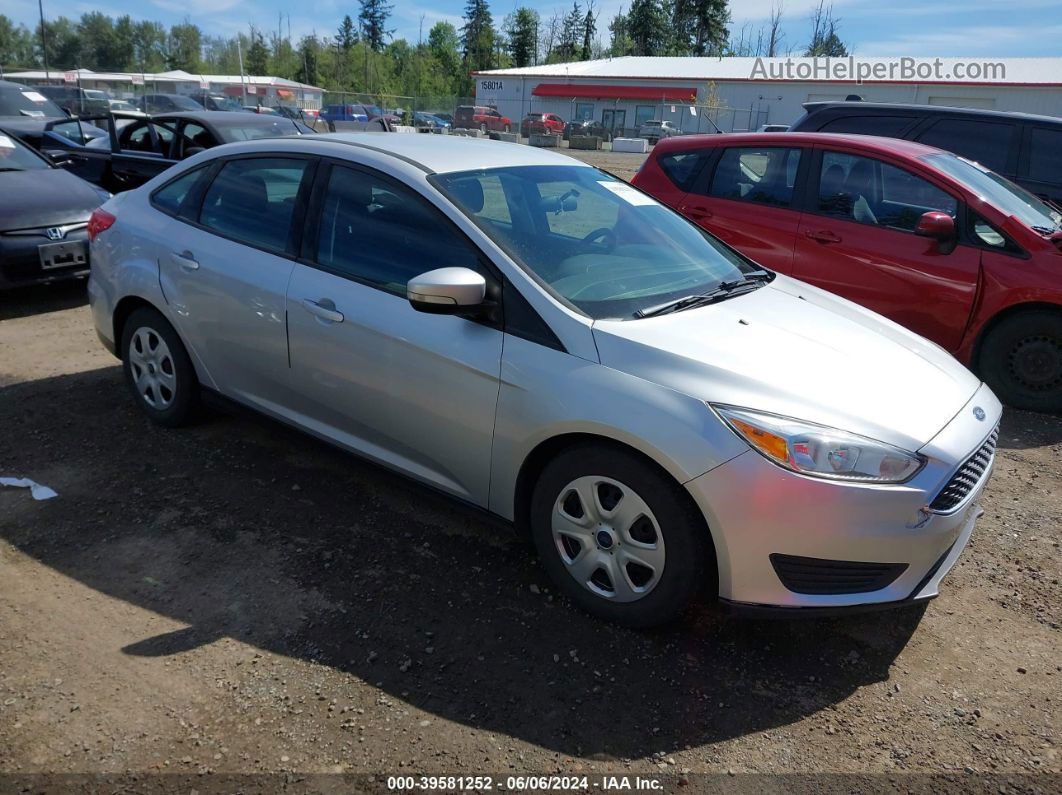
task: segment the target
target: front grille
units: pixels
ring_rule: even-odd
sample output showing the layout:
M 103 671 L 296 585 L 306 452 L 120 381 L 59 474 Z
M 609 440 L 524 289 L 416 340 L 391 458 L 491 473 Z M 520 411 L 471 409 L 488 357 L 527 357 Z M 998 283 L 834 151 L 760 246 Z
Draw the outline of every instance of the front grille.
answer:
M 971 456 L 964 463 L 931 503 L 929 507 L 931 511 L 940 512 L 950 511 L 960 504 L 981 480 L 991 464 L 997 445 L 999 430 L 998 424 L 983 445 Z
M 886 587 L 896 580 L 909 566 L 904 563 L 884 563 L 832 560 L 787 555 L 775 553 L 769 556 L 777 575 L 785 587 L 791 591 L 803 594 L 834 595 L 872 592 Z

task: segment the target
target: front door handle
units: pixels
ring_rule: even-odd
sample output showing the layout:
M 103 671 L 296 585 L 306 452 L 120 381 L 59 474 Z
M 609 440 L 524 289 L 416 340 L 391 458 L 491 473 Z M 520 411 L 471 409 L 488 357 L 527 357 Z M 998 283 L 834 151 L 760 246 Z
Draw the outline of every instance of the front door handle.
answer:
M 327 299 L 323 299 L 319 302 L 311 299 L 303 299 L 302 303 L 305 309 L 316 317 L 331 323 L 340 323 L 344 321 L 344 314 L 336 310 L 333 303 Z M 323 305 L 326 303 L 332 306 Z
M 702 205 L 687 205 L 682 208 L 683 213 L 690 218 L 696 220 L 703 220 L 711 218 L 713 214 L 708 208 Z
M 841 237 L 832 231 L 826 230 L 808 230 L 804 233 L 806 237 L 813 240 L 824 243 L 834 243 L 841 242 Z
M 193 271 L 198 270 L 200 266 L 191 251 L 185 250 L 179 253 L 170 253 L 173 260 L 183 269 L 187 271 Z

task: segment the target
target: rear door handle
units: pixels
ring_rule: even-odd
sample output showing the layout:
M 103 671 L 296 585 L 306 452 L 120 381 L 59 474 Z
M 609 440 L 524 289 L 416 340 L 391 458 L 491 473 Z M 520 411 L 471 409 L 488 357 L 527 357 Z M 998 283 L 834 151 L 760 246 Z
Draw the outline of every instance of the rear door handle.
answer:
M 183 269 L 187 271 L 193 271 L 198 270 L 200 266 L 191 251 L 186 250 L 179 253 L 170 253 L 173 260 Z
M 321 319 L 333 323 L 340 323 L 344 321 L 344 314 L 334 309 L 334 304 L 326 299 L 321 299 L 321 302 L 315 301 L 311 299 L 303 299 L 302 303 L 305 309 L 312 314 Z M 329 307 L 322 304 L 326 301 L 333 306 Z
M 701 205 L 687 205 L 682 208 L 684 214 L 693 219 L 700 220 L 712 218 L 713 214 L 708 208 Z
M 808 230 L 804 233 L 806 237 L 813 240 L 824 243 L 832 243 L 841 242 L 841 237 L 832 231 L 826 230 Z

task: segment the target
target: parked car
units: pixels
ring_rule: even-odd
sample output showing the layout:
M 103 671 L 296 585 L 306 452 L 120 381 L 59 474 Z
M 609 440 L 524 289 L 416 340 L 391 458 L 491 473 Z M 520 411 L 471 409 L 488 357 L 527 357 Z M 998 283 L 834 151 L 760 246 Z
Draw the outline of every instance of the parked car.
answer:
M 0 289 L 29 284 L 55 281 L 88 275 L 89 266 L 86 229 L 92 211 L 109 198 L 110 194 L 56 166 L 41 154 L 0 128 Z
M 168 113 L 186 111 L 204 111 L 203 105 L 188 96 L 176 94 L 146 94 L 137 99 L 137 107 L 145 113 Z
M 429 113 L 417 111 L 413 113 L 413 119 L 415 126 L 428 128 L 434 131 L 440 131 L 451 128 L 451 124 L 444 119 Z
M 634 184 L 690 218 L 761 265 L 827 289 L 878 312 L 937 343 L 979 373 L 1005 401 L 1019 408 L 1062 410 L 1062 232 L 1059 227 L 1062 215 L 1023 189 L 973 162 L 918 143 L 865 136 L 787 133 L 689 137 L 662 142 L 635 177 Z
M 569 121 L 564 128 L 563 139 L 567 141 L 573 136 L 590 136 L 597 137 L 607 142 L 612 140 L 613 134 L 611 130 L 604 126 L 601 122 L 594 120 Z
M 365 122 L 369 120 L 368 114 L 361 105 L 353 104 L 330 104 L 324 106 L 319 115 L 320 119 L 325 122 L 348 121 Z
M 113 114 L 106 121 L 111 128 L 108 137 L 66 153 L 67 169 L 113 193 L 117 193 L 137 187 L 183 159 L 220 144 L 261 138 L 313 134 L 312 129 L 298 122 L 272 114 L 262 115 L 203 110 L 193 113 L 177 113 L 148 116 L 141 114 Z
M 239 99 L 220 94 L 212 93 L 206 90 L 199 90 L 189 94 L 188 97 L 197 103 L 203 109 L 215 111 L 220 111 L 237 112 L 242 109 L 242 105 Z
M 109 108 L 110 97 L 104 91 L 80 88 L 72 85 L 43 85 L 36 88 L 38 92 L 50 99 L 69 115 L 89 115 L 102 112 L 106 112 Z
M 638 137 L 646 139 L 653 144 L 662 139 L 678 136 L 682 135 L 682 131 L 673 126 L 672 122 L 665 120 L 647 120 L 638 128 Z
M 483 132 L 496 131 L 510 132 L 512 127 L 511 120 L 507 117 L 503 116 L 493 107 L 465 105 L 457 107 L 455 115 L 454 127 L 461 129 L 479 129 Z
M 444 112 L 430 111 L 430 115 L 434 116 L 441 119 L 446 122 L 452 127 L 454 123 L 454 116 L 448 112 Z
M 49 147 L 80 146 L 93 139 L 105 136 L 106 132 L 93 125 L 72 119 L 57 105 L 34 88 L 12 82 L 0 80 L 0 124 L 7 134 L 16 136 L 25 143 L 39 151 Z
M 89 297 L 99 338 L 120 357 L 134 401 L 158 425 L 190 422 L 201 391 L 211 390 L 511 520 L 532 536 L 546 571 L 571 599 L 599 616 L 640 627 L 666 621 L 703 590 L 749 612 L 776 605 L 787 616 L 910 604 L 933 597 L 970 537 L 992 461 L 1001 407 L 991 391 L 943 350 L 866 309 L 758 266 L 626 183 L 564 155 L 453 137 L 392 136 L 385 149 L 372 134 L 247 141 L 202 153 L 136 190 L 114 197 L 92 216 Z
M 916 141 L 966 157 L 1011 180 L 1037 196 L 1062 208 L 1062 119 L 1057 117 L 930 105 L 871 103 L 855 101 L 808 103 L 804 105 L 806 112 L 789 130 L 803 132 L 812 131 L 877 135 Z
M 551 113 L 533 112 L 526 115 L 520 125 L 520 136 L 527 137 L 531 134 L 562 134 L 565 128 L 565 124 L 562 118 L 556 114 Z
M 110 99 L 108 105 L 108 110 L 113 111 L 135 112 L 139 109 L 134 104 L 124 100 Z

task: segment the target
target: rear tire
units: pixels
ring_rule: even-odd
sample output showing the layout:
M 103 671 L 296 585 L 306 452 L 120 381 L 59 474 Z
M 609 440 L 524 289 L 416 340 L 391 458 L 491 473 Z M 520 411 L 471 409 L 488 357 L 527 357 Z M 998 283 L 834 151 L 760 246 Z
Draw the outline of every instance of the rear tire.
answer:
M 184 346 L 171 324 L 155 309 L 144 307 L 134 311 L 125 322 L 122 335 L 121 349 L 125 378 L 137 404 L 154 423 L 168 427 L 177 427 L 185 424 L 193 418 L 199 404 L 199 386 L 196 373 Z
M 1046 310 L 1028 310 L 1005 318 L 989 331 L 983 342 L 978 359 L 980 373 L 1002 402 L 1015 408 L 1043 412 L 1057 412 L 1062 410 L 1062 313 Z
M 542 470 L 532 494 L 529 522 L 539 558 L 558 588 L 585 610 L 597 616 L 629 627 L 650 627 L 674 620 L 703 586 L 713 597 L 718 593 L 716 568 L 705 522 L 677 482 L 629 450 L 604 445 L 584 444 L 564 450 Z

